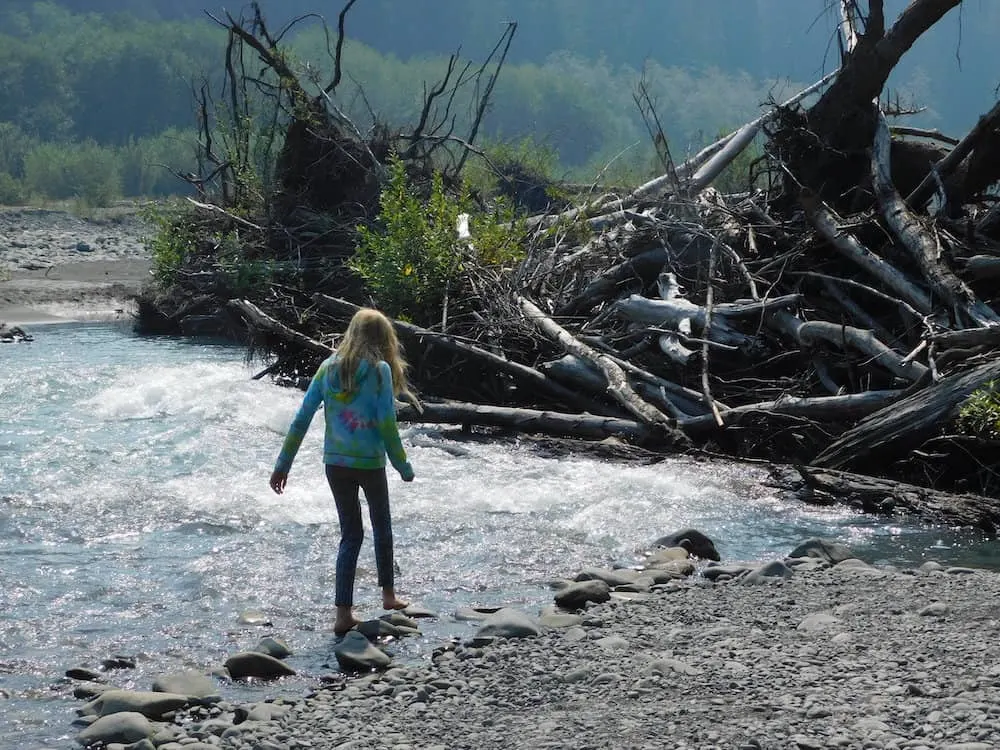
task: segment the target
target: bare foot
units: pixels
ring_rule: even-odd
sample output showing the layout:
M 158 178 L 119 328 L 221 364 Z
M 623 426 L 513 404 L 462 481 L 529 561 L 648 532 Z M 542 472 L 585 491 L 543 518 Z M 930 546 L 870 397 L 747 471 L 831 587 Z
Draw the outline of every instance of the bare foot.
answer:
M 402 600 L 394 596 L 383 598 L 383 608 L 387 610 L 402 610 L 410 606 L 410 603 Z

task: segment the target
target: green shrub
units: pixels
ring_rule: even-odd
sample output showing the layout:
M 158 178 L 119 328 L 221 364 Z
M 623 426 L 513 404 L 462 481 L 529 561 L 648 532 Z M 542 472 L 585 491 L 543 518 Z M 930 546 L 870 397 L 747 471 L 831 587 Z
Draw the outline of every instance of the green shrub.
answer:
M 24 166 L 25 174 L 24 181 L 29 191 L 35 194 L 57 200 L 79 198 L 89 205 L 102 207 L 121 197 L 121 182 L 117 154 L 111 149 L 103 148 L 92 141 L 81 143 L 45 143 L 37 145 L 25 157 Z
M 408 182 L 403 161 L 393 156 L 388 165 L 388 180 L 380 195 L 380 214 L 376 228 L 359 227 L 359 242 L 350 267 L 365 280 L 381 306 L 394 316 L 421 322 L 433 318 L 441 307 L 445 294 L 460 272 L 462 265 L 462 251 L 457 240 L 456 227 L 461 201 L 446 195 L 440 173 L 434 175 L 428 200 L 423 202 Z
M 955 421 L 955 425 L 959 433 L 968 436 L 991 440 L 1000 440 L 1000 391 L 996 382 L 990 381 L 970 395 L 961 406 Z
M 145 238 L 144 243 L 151 253 L 154 278 L 162 286 L 169 286 L 175 279 L 178 271 L 189 257 L 198 247 L 198 232 L 194 220 L 193 210 L 182 205 L 173 204 L 169 205 L 153 205 L 143 210 L 143 217 L 154 230 L 152 234 Z
M 21 181 L 6 172 L 0 171 L 0 205 L 22 205 L 26 200 L 27 196 L 23 185 Z

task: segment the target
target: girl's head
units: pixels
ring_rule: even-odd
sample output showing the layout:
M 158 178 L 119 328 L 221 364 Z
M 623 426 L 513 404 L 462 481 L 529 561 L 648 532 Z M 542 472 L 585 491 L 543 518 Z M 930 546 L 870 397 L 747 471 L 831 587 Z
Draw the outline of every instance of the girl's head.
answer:
M 344 388 L 349 391 L 354 389 L 354 377 L 361 362 L 367 360 L 373 367 L 381 360 L 388 362 L 392 375 L 394 395 L 409 393 L 406 375 L 407 364 L 402 356 L 401 347 L 391 322 L 387 317 L 377 310 L 369 308 L 361 308 L 352 318 L 342 341 L 337 350 L 341 378 Z

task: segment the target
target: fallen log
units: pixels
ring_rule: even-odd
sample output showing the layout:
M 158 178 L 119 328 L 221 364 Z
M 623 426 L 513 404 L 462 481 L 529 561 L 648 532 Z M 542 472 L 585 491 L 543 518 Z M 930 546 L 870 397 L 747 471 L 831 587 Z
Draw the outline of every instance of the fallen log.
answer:
M 803 480 L 803 487 L 796 493 L 804 502 L 826 505 L 836 502 L 845 503 L 861 511 L 886 516 L 911 515 L 929 523 L 951 527 L 968 527 L 982 529 L 993 536 L 1000 525 L 1000 500 L 971 494 L 954 494 L 905 483 L 812 466 L 796 466 L 796 470 Z
M 264 330 L 276 335 L 291 344 L 324 356 L 329 356 L 334 351 L 331 347 L 287 326 L 266 313 L 254 304 L 244 299 L 229 300 L 228 306 L 236 310 L 256 329 Z
M 900 271 L 867 248 L 850 233 L 842 229 L 843 221 L 815 195 L 803 191 L 800 200 L 811 223 L 835 250 L 903 297 L 908 303 L 923 315 L 929 315 L 933 309 L 929 295 L 915 285 Z
M 619 412 L 590 399 L 583 398 L 577 393 L 553 381 L 536 369 L 517 363 L 476 346 L 461 341 L 452 336 L 432 331 L 406 322 L 393 319 L 392 323 L 398 332 L 418 340 L 430 338 L 434 343 L 472 360 L 481 362 L 489 367 L 506 373 L 546 393 L 557 400 L 585 411 L 608 416 L 620 416 Z M 320 293 L 312 296 L 313 301 L 342 319 L 349 320 L 361 307 L 347 301 Z
M 1000 324 L 1000 317 L 988 306 L 940 260 L 941 250 L 938 242 L 930 237 L 916 216 L 912 214 L 896 190 L 892 181 L 890 168 L 890 152 L 891 138 L 885 117 L 879 109 L 872 155 L 872 172 L 876 198 L 886 223 L 915 261 L 929 285 L 952 310 L 963 312 L 970 321 L 979 326 Z
M 791 337 L 803 348 L 809 348 L 822 340 L 841 348 L 849 346 L 870 357 L 872 362 L 877 364 L 901 378 L 912 381 L 919 380 L 926 372 L 927 368 L 923 364 L 906 358 L 879 340 L 872 331 L 833 323 L 826 321 L 803 321 L 787 311 L 782 310 L 775 313 L 770 320 L 772 326 Z
M 613 437 L 621 438 L 638 443 L 657 442 L 665 437 L 662 431 L 639 422 L 615 418 L 565 413 L 457 402 L 439 403 L 424 402 L 422 413 L 409 405 L 400 406 L 397 411 L 398 420 L 406 422 L 462 425 L 504 428 L 519 432 L 597 440 Z
M 772 401 L 740 405 L 723 411 L 725 426 L 737 426 L 743 417 L 750 415 L 772 415 L 798 417 L 817 422 L 849 422 L 864 417 L 897 401 L 903 394 L 904 390 L 880 390 L 839 396 L 799 397 L 788 395 Z M 720 428 L 714 415 L 708 414 L 678 420 L 678 425 L 687 435 L 700 436 Z
M 590 362 L 599 369 L 608 382 L 607 391 L 610 396 L 646 424 L 659 425 L 667 429 L 673 429 L 671 419 L 643 399 L 628 385 L 626 377 L 620 367 L 605 356 L 579 341 L 545 314 L 536 306 L 526 298 L 518 297 L 517 301 L 526 318 L 532 322 L 544 335 L 556 342 L 567 352 Z
M 977 389 L 1000 376 L 1000 359 L 983 365 L 959 375 L 947 377 L 869 416 L 844 433 L 812 460 L 811 464 L 818 467 L 836 469 L 878 467 L 884 470 L 888 463 L 901 457 L 933 436 L 946 420 L 953 416 L 957 407 Z
M 557 310 L 555 314 L 562 316 L 583 314 L 615 295 L 623 283 L 633 280 L 646 284 L 657 276 L 669 258 L 669 253 L 666 248 L 660 247 L 630 258 L 606 270 L 589 283 L 579 295 Z

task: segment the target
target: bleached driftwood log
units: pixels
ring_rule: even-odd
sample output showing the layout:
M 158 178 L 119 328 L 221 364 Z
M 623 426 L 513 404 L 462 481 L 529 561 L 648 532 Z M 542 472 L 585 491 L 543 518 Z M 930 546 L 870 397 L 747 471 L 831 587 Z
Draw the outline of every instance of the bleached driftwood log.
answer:
M 474 361 L 482 362 L 488 367 L 509 374 L 524 384 L 532 386 L 567 405 L 597 414 L 604 414 L 608 416 L 621 416 L 618 412 L 590 399 L 583 398 L 577 393 L 548 378 L 541 372 L 445 334 L 432 331 L 406 322 L 393 319 L 393 324 L 397 331 L 418 340 L 425 339 Z M 314 294 L 312 300 L 327 310 L 335 313 L 345 320 L 349 319 L 361 308 L 348 301 L 323 294 Z
M 227 305 L 237 311 L 256 329 L 268 331 L 303 349 L 325 356 L 332 354 L 332 348 L 287 326 L 266 313 L 253 303 L 243 299 L 233 299 Z
M 519 432 L 598 440 L 614 436 L 641 443 L 663 437 L 662 432 L 642 423 L 623 419 L 518 408 L 511 408 L 458 402 L 438 403 L 423 402 L 423 411 L 419 412 L 411 406 L 401 406 L 397 412 L 398 420 L 410 422 L 448 424 L 506 428 Z
M 896 190 L 892 181 L 890 167 L 890 149 L 891 139 L 887 122 L 883 114 L 879 110 L 872 154 L 872 171 L 876 197 L 886 223 L 912 257 L 930 286 L 949 308 L 962 313 L 973 323 L 980 326 L 1000 324 L 1000 317 L 988 306 L 976 297 L 973 291 L 953 273 L 941 259 L 941 248 L 936 240 L 909 209 Z
M 567 352 L 591 362 L 601 371 L 608 383 L 607 392 L 615 400 L 645 423 L 672 429 L 672 419 L 645 401 L 629 386 L 624 373 L 621 368 L 607 357 L 579 341 L 544 313 L 526 298 L 518 297 L 517 301 L 524 315 L 546 336 L 557 343 Z

